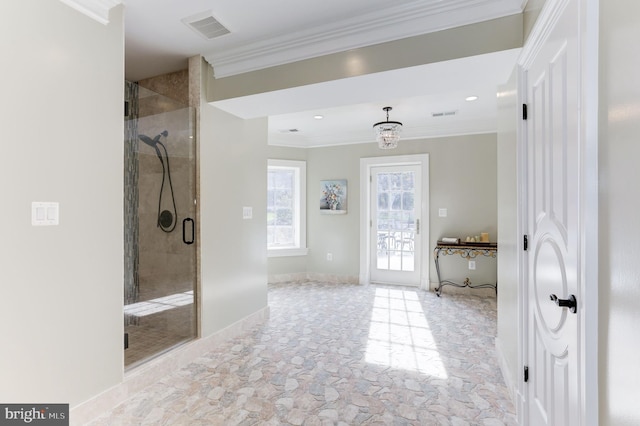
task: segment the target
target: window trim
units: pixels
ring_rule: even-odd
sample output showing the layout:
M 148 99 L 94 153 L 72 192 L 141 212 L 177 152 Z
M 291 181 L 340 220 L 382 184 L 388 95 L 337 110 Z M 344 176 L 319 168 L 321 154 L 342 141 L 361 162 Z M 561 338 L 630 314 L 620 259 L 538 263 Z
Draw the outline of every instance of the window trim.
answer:
M 294 219 L 295 227 L 297 231 L 296 236 L 297 247 L 267 247 L 267 257 L 307 256 L 308 250 L 306 243 L 306 161 L 292 160 L 268 159 L 268 170 L 272 168 L 295 169 L 296 173 L 295 202 L 297 206 Z

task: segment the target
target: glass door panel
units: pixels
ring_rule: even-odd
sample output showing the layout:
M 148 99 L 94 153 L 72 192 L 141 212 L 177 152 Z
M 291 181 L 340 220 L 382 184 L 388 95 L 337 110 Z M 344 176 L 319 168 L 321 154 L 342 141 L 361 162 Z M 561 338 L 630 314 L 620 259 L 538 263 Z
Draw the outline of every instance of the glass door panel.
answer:
M 420 250 L 419 239 L 416 238 L 418 230 L 420 207 L 420 166 L 388 166 L 372 168 L 371 210 L 372 214 L 372 231 L 371 242 L 376 246 L 371 248 L 372 260 L 371 281 L 375 282 L 419 285 L 420 274 L 418 261 Z
M 195 238 L 196 197 L 195 183 L 196 154 L 194 132 L 194 114 L 192 109 L 179 104 L 168 98 L 138 87 L 137 105 L 130 105 L 125 142 L 125 239 L 130 244 L 125 250 L 125 366 L 132 367 L 197 336 L 195 295 L 197 262 Z

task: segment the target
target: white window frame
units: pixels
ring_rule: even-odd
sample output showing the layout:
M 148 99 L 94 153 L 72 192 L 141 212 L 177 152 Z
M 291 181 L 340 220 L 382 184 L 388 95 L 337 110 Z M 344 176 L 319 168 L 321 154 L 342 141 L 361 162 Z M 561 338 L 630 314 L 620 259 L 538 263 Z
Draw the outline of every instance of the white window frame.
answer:
M 300 256 L 307 255 L 308 251 L 306 243 L 306 161 L 268 159 L 268 169 L 293 169 L 295 172 L 295 177 L 294 202 L 297 208 L 294 211 L 295 247 L 267 247 L 267 251 L 268 257 Z

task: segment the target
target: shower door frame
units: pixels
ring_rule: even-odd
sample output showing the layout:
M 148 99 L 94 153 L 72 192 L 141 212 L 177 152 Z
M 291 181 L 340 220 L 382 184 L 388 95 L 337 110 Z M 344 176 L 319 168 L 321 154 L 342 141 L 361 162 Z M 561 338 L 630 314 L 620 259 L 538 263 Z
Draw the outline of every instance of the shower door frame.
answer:
M 152 139 L 157 136 L 167 146 L 168 160 L 158 160 L 159 155 L 147 144 L 137 144 L 138 167 L 141 162 L 156 169 L 145 176 L 144 172 L 139 177 L 138 185 L 154 185 L 152 196 L 141 191 L 139 198 L 138 216 L 143 223 L 137 227 L 141 234 L 138 240 L 138 258 L 143 264 L 136 270 L 140 274 L 137 304 L 143 309 L 149 307 L 151 314 L 144 314 L 128 325 L 125 313 L 125 333 L 141 322 L 152 321 L 155 316 L 158 323 L 155 330 L 150 326 L 148 334 L 165 338 L 167 343 L 163 346 L 154 347 L 142 356 L 127 357 L 127 351 L 124 358 L 125 369 L 132 369 L 177 347 L 200 337 L 199 304 L 200 273 L 199 214 L 198 186 L 199 170 L 197 134 L 197 109 L 176 103 L 177 108 L 136 118 L 137 133 L 147 132 Z M 174 221 L 175 229 L 170 232 L 163 232 L 156 223 L 158 215 L 158 188 L 160 165 L 163 171 L 162 177 L 167 178 L 164 172 L 165 166 L 169 167 L 175 187 L 176 207 Z M 156 243 L 143 241 L 145 232 L 154 233 L 154 237 L 165 241 L 166 245 L 158 247 Z M 162 271 L 155 276 L 154 267 L 158 268 L 169 267 L 168 274 L 175 273 L 177 277 L 162 277 Z M 150 125 L 151 129 L 139 128 L 146 118 L 150 121 L 158 120 L 162 124 Z M 138 343 L 129 335 L 129 351 Z M 185 269 L 184 275 L 170 270 L 171 266 L 178 270 Z M 173 127 L 164 138 L 161 133 L 172 126 Z M 145 268 L 144 261 L 156 263 Z M 154 279 L 158 287 L 153 290 Z M 150 213 L 149 204 L 154 205 Z M 140 333 L 135 337 L 140 340 Z

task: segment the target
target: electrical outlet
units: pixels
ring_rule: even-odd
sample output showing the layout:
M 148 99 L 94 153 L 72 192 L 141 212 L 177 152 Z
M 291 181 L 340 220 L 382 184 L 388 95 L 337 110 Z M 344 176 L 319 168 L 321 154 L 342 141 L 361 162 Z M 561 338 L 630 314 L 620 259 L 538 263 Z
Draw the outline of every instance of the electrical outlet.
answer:
M 468 269 L 471 270 L 475 270 L 476 268 L 476 262 L 472 260 L 471 259 L 468 263 Z
M 332 253 L 327 253 L 326 257 L 327 261 L 331 261 L 333 260 L 333 256 Z

